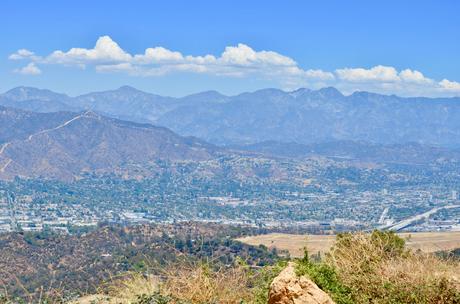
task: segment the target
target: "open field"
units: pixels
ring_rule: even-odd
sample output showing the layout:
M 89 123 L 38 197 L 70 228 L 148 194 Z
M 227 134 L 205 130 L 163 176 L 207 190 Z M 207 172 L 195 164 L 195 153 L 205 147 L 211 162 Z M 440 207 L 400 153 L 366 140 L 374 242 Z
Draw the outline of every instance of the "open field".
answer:
M 290 255 L 294 257 L 299 257 L 303 255 L 303 249 L 306 245 L 310 253 L 314 253 L 319 252 L 323 253 L 328 251 L 333 244 L 335 239 L 335 235 L 300 235 L 292 234 L 272 233 L 270 234 L 246 237 L 238 239 L 244 243 L 252 245 L 264 245 L 270 248 L 275 247 L 280 250 L 285 250 L 289 251 Z M 460 248 L 460 232 L 422 232 L 420 233 L 399 233 L 399 235 L 407 240 L 407 244 L 410 248 L 417 249 L 427 252 L 433 252 L 443 250 L 448 250 Z

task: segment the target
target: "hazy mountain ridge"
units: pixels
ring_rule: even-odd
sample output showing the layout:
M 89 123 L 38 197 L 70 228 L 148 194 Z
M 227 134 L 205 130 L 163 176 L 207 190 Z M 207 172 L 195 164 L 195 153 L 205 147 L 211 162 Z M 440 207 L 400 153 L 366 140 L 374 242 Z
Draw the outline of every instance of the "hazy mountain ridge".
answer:
M 8 91 L 0 96 L 0 105 L 8 107 L 12 107 L 30 111 L 39 112 L 75 111 L 77 111 L 81 108 L 72 105 L 72 98 L 64 94 L 56 93 L 49 90 L 29 87 L 18 87 Z
M 210 91 L 179 98 L 165 97 L 147 93 L 125 86 L 116 90 L 71 97 L 46 90 L 21 87 L 0 95 L 0 103 L 14 103 L 17 108 L 30 101 L 40 100 L 42 106 L 62 101 L 71 108 L 85 109 L 84 111 L 39 113 L 0 106 L 0 179 L 11 179 L 16 176 L 74 179 L 84 172 L 112 173 L 123 167 L 134 166 L 143 172 L 156 161 L 200 161 L 217 160 L 218 156 L 246 155 L 252 176 L 259 158 L 307 158 L 316 156 L 379 163 L 391 162 L 429 165 L 433 163 L 460 162 L 460 154 L 458 150 L 442 147 L 460 145 L 460 98 L 404 98 L 359 92 L 346 97 L 333 87 L 314 91 L 303 88 L 289 93 L 275 89 L 266 89 L 229 97 Z M 216 166 L 207 163 L 205 171 L 224 172 L 225 163 Z M 238 174 L 246 175 L 244 166 L 233 170 Z M 197 138 L 223 145 L 228 148 L 219 148 Z M 157 127 L 144 122 L 150 122 L 167 127 Z M 276 166 L 269 170 L 275 176 Z M 122 121 L 119 117 L 133 121 Z
M 266 141 L 254 144 L 229 146 L 235 149 L 259 153 L 266 155 L 291 158 L 301 158 L 317 156 L 351 160 L 367 161 L 383 163 L 399 163 L 422 164 L 429 164 L 435 162 L 460 162 L 460 151 L 457 149 L 450 149 L 434 146 L 418 144 L 419 143 L 394 144 L 386 145 L 369 143 L 362 141 L 335 141 L 313 144 L 302 144 L 291 142 Z
M 0 106 L 0 144 L 3 144 L 14 139 L 24 139 L 31 134 L 39 132 L 45 129 L 49 129 L 74 117 L 76 113 L 70 112 L 37 113 Z
M 33 110 L 40 112 L 52 112 L 56 110 L 55 102 L 59 101 L 72 109 L 91 110 L 116 118 L 165 126 L 182 135 L 192 135 L 216 144 L 252 144 L 265 141 L 295 142 L 305 144 L 352 140 L 386 144 L 401 144 L 412 142 L 423 144 L 456 147 L 460 146 L 460 98 L 427 98 L 421 97 L 407 98 L 363 92 L 357 92 L 347 97 L 334 88 L 326 88 L 318 90 L 300 89 L 289 93 L 275 89 L 266 89 L 234 96 L 225 96 L 213 91 L 204 92 L 180 98 L 166 97 L 143 92 L 127 86 L 115 90 L 91 93 L 75 97 L 56 94 L 49 91 L 22 87 L 14 89 L 0 96 L 0 104 L 19 108 L 30 109 L 27 99 L 37 105 Z M 13 100 L 12 96 L 22 96 Z
M 205 160 L 210 158 L 217 148 L 195 138 L 185 138 L 177 135 L 166 128 L 118 120 L 101 116 L 89 111 L 78 113 L 59 112 L 52 114 L 40 114 L 4 108 L 0 117 L 0 124 L 15 130 L 14 135 L 3 135 L 0 151 L 0 179 L 10 179 L 15 176 L 32 177 L 42 177 L 64 179 L 72 179 L 80 173 L 85 171 L 106 170 L 111 172 L 120 166 L 128 164 L 145 164 L 150 161 L 161 160 Z
M 123 119 L 140 122 L 153 122 L 160 116 L 175 106 L 176 100 L 170 97 L 164 97 L 157 95 L 143 92 L 134 88 L 127 86 L 123 86 L 116 90 L 100 92 L 96 92 L 82 95 L 75 97 L 72 101 L 73 105 L 82 109 L 89 109 L 110 116 Z
M 345 97 L 332 87 L 317 91 L 306 91 L 302 93 L 292 94 L 276 90 L 265 90 L 237 95 L 225 104 L 213 105 L 203 108 L 183 110 L 179 108 L 167 113 L 159 119 L 158 123 L 169 127 L 180 134 L 191 134 L 218 144 L 240 143 L 255 143 L 268 140 L 297 142 L 306 144 L 339 140 L 353 140 L 387 144 L 414 142 L 450 146 L 457 146 L 460 142 L 459 132 L 460 98 L 440 99 L 414 98 L 410 99 L 366 93 L 356 93 Z

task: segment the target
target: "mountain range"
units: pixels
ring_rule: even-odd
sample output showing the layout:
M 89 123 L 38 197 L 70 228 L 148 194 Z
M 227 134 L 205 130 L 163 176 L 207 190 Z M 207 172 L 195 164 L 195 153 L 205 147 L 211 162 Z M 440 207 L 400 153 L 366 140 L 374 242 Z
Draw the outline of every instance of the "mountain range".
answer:
M 260 158 L 302 159 L 320 156 L 337 160 L 383 163 L 431 164 L 448 162 L 460 163 L 460 151 L 456 148 L 460 143 L 460 98 L 404 98 L 360 92 L 346 97 L 332 87 L 316 91 L 303 89 L 292 92 L 270 89 L 228 97 L 213 90 L 180 98 L 166 97 L 147 93 L 125 86 L 117 90 L 93 93 L 72 97 L 47 90 L 23 87 L 16 88 L 0 96 L 0 179 L 10 180 L 16 177 L 74 180 L 87 173 L 126 174 L 127 169 L 136 176 L 143 176 L 159 170 L 158 161 L 175 162 L 200 162 L 206 172 L 222 173 L 231 163 L 233 157 L 244 157 L 248 165 L 231 169 L 238 175 L 257 176 Z M 269 161 L 275 173 L 278 162 Z
M 290 92 L 274 89 L 266 89 L 234 96 L 226 96 L 214 91 L 204 92 L 179 98 L 161 96 L 144 92 L 128 86 L 124 86 L 116 90 L 91 93 L 73 97 L 35 88 L 19 87 L 0 95 L 0 105 L 37 112 L 80 111 L 90 110 L 109 117 L 141 123 L 148 123 L 166 127 L 183 136 L 194 136 L 217 145 L 242 145 L 255 144 L 266 141 L 291 142 L 302 144 L 324 143 L 336 141 L 360 141 L 378 144 L 405 144 L 410 142 L 445 147 L 460 147 L 460 97 L 448 98 L 431 98 L 417 97 L 407 98 L 363 92 L 356 92 L 347 96 L 332 87 L 317 90 L 301 89 Z

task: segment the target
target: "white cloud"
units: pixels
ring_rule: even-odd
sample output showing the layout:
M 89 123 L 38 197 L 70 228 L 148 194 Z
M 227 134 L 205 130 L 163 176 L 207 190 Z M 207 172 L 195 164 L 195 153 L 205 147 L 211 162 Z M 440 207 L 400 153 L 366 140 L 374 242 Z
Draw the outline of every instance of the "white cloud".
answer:
M 371 82 L 376 81 L 387 82 L 391 82 L 398 81 L 398 73 L 395 68 L 386 66 L 379 65 L 370 69 L 358 68 L 351 68 L 337 69 L 336 73 L 340 79 L 347 81 L 354 82 Z
M 426 77 L 420 71 L 409 69 L 398 70 L 394 67 L 379 65 L 372 67 L 341 68 L 334 71 L 326 71 L 318 69 L 304 69 L 292 58 L 273 51 L 265 50 L 258 51 L 245 44 L 241 43 L 235 46 L 227 46 L 221 54 L 217 56 L 211 54 L 197 55 L 187 55 L 160 46 L 150 47 L 140 54 L 131 54 L 123 49 L 108 36 L 101 36 L 93 48 L 80 48 L 76 47 L 66 51 L 57 50 L 46 56 L 37 56 L 31 50 L 21 49 L 8 57 L 12 60 L 30 60 L 29 65 L 14 71 L 24 74 L 40 74 L 40 70 L 35 64 L 45 65 L 54 64 L 82 68 L 93 66 L 98 73 L 123 73 L 134 76 L 155 77 L 173 73 L 196 73 L 227 77 L 242 77 L 263 79 L 278 83 L 280 87 L 287 89 L 294 89 L 300 87 L 318 88 L 325 86 L 334 86 L 346 93 L 363 90 L 387 94 L 397 94 L 407 96 L 449 96 L 460 95 L 460 83 L 445 79 L 439 81 Z
M 96 67 L 96 71 L 101 72 L 133 72 L 135 69 L 131 63 L 118 63 L 120 64 L 116 64 L 98 65 Z
M 340 81 L 336 82 L 336 86 L 346 92 L 350 93 L 354 91 L 363 90 L 386 94 L 397 94 L 403 96 L 460 96 L 460 83 L 444 79 L 438 82 L 430 78 L 424 76 L 420 71 L 408 69 L 405 69 L 399 72 L 393 67 L 379 65 L 368 69 L 362 68 L 353 68 L 337 69 L 335 72 Z
M 36 64 L 32 62 L 27 65 L 21 68 L 17 69 L 14 70 L 14 72 L 25 75 L 37 75 L 41 74 L 41 70 L 35 65 Z
M 17 60 L 28 59 L 37 60 L 40 58 L 37 56 L 35 56 L 34 52 L 31 51 L 26 49 L 19 49 L 18 51 L 12 54 L 8 57 L 11 60 Z
M 189 55 L 185 57 L 186 61 L 192 63 L 204 65 L 209 64 L 216 64 L 217 60 L 215 56 L 211 55 L 207 54 L 209 55 L 201 56 L 193 56 Z
M 288 57 L 284 56 L 272 51 L 263 51 L 257 52 L 248 46 L 240 43 L 238 46 L 227 46 L 219 59 L 220 62 L 227 65 L 246 66 L 262 66 L 266 65 L 275 66 L 297 66 L 296 62 L 292 59 Z
M 184 60 L 184 58 L 180 52 L 174 52 L 162 47 L 156 47 L 152 48 L 147 48 L 144 54 L 140 55 L 134 55 L 134 61 L 138 63 L 145 64 L 158 64 L 166 62 L 180 62 Z
M 434 81 L 431 79 L 427 78 L 420 72 L 415 70 L 405 69 L 399 73 L 399 77 L 404 81 L 416 83 L 431 83 Z
M 72 48 L 66 52 L 59 50 L 55 51 L 45 58 L 43 62 L 49 63 L 75 65 L 81 65 L 114 62 L 126 62 L 131 60 L 132 56 L 126 52 L 115 42 L 108 36 L 102 36 L 97 41 L 95 47 L 91 49 L 79 48 Z
M 305 77 L 313 79 L 318 79 L 323 81 L 327 81 L 334 80 L 335 78 L 334 74 L 330 72 L 326 72 L 321 70 L 310 70 L 312 69 L 305 71 L 304 72 Z
M 460 83 L 458 82 L 452 81 L 446 80 L 448 79 L 443 79 L 443 80 L 439 82 L 440 87 L 443 89 L 451 91 L 458 92 L 460 93 Z

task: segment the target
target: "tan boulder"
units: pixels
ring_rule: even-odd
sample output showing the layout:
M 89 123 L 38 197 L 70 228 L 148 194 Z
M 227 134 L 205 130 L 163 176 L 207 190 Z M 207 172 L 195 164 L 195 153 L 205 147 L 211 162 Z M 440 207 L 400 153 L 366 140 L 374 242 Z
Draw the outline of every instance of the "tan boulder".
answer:
M 323 291 L 311 280 L 304 276 L 298 277 L 295 272 L 295 268 L 294 263 L 289 263 L 287 267 L 274 279 L 270 286 L 269 297 L 268 304 L 335 304 L 328 294 Z

